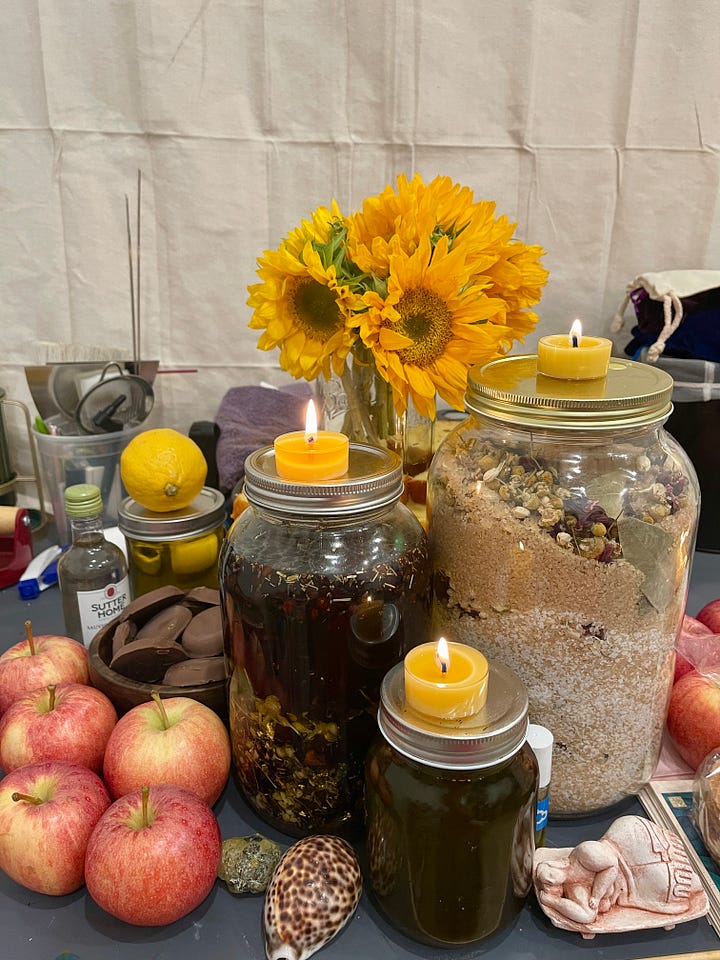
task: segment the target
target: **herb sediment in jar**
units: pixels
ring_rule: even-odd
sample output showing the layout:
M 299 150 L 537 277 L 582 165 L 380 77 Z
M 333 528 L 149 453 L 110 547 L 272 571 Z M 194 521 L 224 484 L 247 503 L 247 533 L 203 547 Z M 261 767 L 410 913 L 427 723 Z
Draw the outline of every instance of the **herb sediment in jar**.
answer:
M 555 737 L 551 807 L 554 814 L 582 813 L 609 806 L 637 790 L 650 776 L 657 759 L 672 675 L 675 639 L 685 599 L 694 525 L 695 489 L 682 468 L 675 441 L 653 429 L 615 437 L 559 438 L 526 431 L 483 427 L 483 437 L 476 424 L 455 432 L 436 457 L 430 474 L 431 546 L 435 571 L 434 629 L 462 642 L 470 643 L 515 669 L 529 690 L 531 720 L 549 726 Z
M 232 670 L 229 711 L 235 773 L 248 800 L 263 817 L 283 831 L 301 836 L 321 829 L 352 833 L 361 823 L 363 765 L 368 747 L 375 733 L 380 684 L 385 673 L 412 647 L 428 638 L 430 599 L 430 568 L 426 538 L 409 511 L 398 505 L 389 513 L 357 523 L 310 525 L 272 520 L 248 510 L 238 521 L 223 552 L 221 579 L 226 613 L 226 649 Z

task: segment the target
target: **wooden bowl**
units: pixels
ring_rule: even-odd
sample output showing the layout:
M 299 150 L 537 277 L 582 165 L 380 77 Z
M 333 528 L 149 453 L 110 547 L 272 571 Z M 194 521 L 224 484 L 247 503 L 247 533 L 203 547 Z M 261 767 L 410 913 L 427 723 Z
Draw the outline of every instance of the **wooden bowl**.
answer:
M 157 691 L 164 699 L 172 697 L 187 697 L 197 700 L 212 709 L 227 723 L 228 712 L 227 680 L 212 681 L 208 683 L 188 686 L 179 686 L 137 681 L 124 676 L 110 668 L 111 655 L 114 631 L 124 617 L 122 613 L 102 629 L 92 640 L 89 649 L 89 674 L 91 684 L 105 694 L 114 705 L 119 716 L 136 706 L 149 701 L 153 692 Z

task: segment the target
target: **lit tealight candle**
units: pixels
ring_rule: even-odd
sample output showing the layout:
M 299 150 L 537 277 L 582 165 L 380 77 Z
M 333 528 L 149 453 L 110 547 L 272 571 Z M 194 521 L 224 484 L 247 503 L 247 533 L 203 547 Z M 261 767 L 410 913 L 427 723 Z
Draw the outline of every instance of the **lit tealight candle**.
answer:
M 487 697 L 488 663 L 482 653 L 466 645 L 458 643 L 448 643 L 442 636 L 437 643 L 426 643 L 414 648 L 405 656 L 404 667 L 405 699 L 408 706 L 423 715 L 443 719 L 460 719 L 476 714 L 483 706 Z
M 347 474 L 349 461 L 349 438 L 340 432 L 318 430 L 314 402 L 310 400 L 307 409 L 305 431 L 296 431 L 278 436 L 274 442 L 275 462 L 277 474 L 285 480 L 308 483 L 335 479 Z
M 538 344 L 538 373 L 557 379 L 566 380 L 593 380 L 606 376 L 612 349 L 612 341 L 606 338 L 583 336 L 580 320 L 575 320 L 568 335 L 552 335 L 541 338 Z

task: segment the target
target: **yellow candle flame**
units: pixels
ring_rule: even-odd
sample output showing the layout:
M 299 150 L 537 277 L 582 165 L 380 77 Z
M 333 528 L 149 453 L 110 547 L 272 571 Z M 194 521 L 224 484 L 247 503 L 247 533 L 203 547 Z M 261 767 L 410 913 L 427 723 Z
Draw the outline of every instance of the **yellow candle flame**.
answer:
M 572 325 L 568 337 L 569 343 L 576 348 L 582 340 L 582 325 L 580 320 L 576 319 Z
M 438 641 L 435 653 L 435 660 L 442 674 L 446 674 L 449 669 L 450 665 L 450 655 L 448 645 L 446 640 L 444 637 L 440 637 Z
M 316 441 L 318 429 L 317 418 L 314 402 L 310 399 L 306 413 L 305 438 L 306 444 L 312 444 Z

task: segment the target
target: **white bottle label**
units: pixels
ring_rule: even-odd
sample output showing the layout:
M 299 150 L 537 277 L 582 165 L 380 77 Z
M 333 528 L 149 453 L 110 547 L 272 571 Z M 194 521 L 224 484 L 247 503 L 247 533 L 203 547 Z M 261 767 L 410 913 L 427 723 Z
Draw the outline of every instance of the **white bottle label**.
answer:
M 114 618 L 121 613 L 130 600 L 129 578 L 125 577 L 122 581 L 107 584 L 104 588 L 90 591 L 77 591 L 77 599 L 82 630 L 82 635 L 85 646 L 89 646 L 95 634 Z

